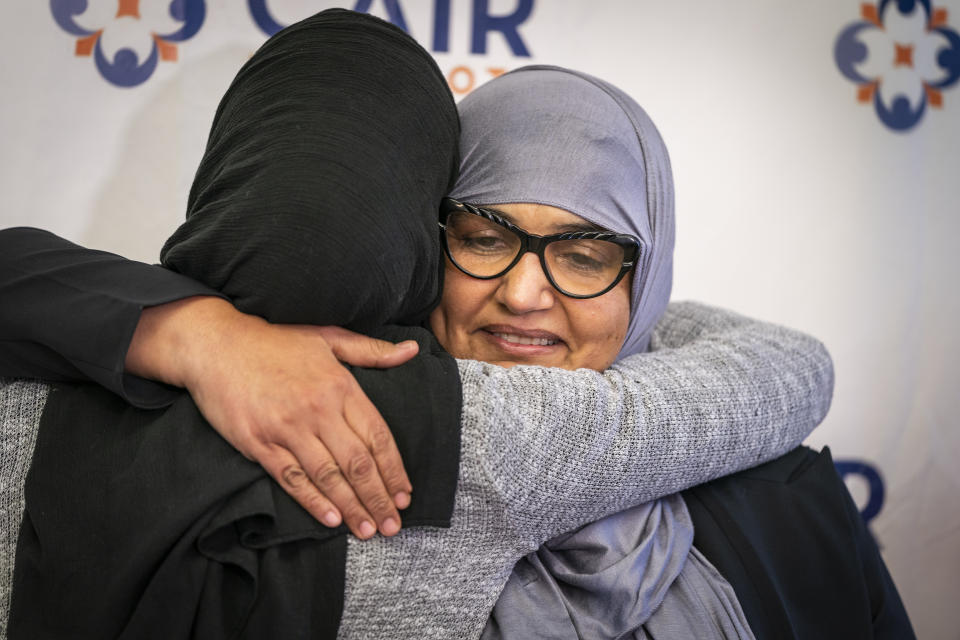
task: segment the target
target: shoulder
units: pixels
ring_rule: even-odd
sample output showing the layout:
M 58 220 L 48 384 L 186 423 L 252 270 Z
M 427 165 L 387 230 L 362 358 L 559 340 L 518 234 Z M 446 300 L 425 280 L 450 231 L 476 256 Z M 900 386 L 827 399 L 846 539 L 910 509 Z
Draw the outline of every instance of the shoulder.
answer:
M 864 567 L 864 557 L 879 559 L 844 484 L 835 470 L 829 448 L 819 452 L 801 446 L 773 461 L 687 490 L 684 494 L 695 528 L 695 545 L 732 585 L 757 637 L 795 637 L 852 638 L 869 637 L 872 601 L 869 587 L 872 579 Z
M 805 446 L 799 446 L 780 457 L 763 464 L 745 470 L 727 477 L 730 480 L 745 480 L 771 482 L 788 484 L 824 476 L 833 477 L 835 473 L 832 457 L 829 447 L 825 447 L 819 452 Z
M 763 522 L 768 522 L 770 513 L 796 513 L 797 509 L 804 510 L 808 507 L 821 510 L 821 515 L 826 516 L 828 511 L 834 518 L 847 515 L 849 498 L 844 484 L 835 468 L 829 447 L 818 452 L 805 446 L 800 446 L 773 460 L 689 489 L 685 493 L 690 499 L 723 506 L 724 510 L 746 517 L 748 512 Z

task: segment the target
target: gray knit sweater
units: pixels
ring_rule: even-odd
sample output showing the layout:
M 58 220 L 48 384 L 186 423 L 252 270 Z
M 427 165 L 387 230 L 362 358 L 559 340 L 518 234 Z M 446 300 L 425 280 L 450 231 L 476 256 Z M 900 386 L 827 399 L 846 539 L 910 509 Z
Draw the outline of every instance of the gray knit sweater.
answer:
M 339 635 L 343 638 L 477 638 L 516 561 L 553 536 L 622 509 L 770 459 L 796 446 L 826 414 L 832 393 L 833 375 L 830 358 L 820 342 L 800 333 L 692 303 L 672 304 L 655 332 L 650 353 L 629 357 L 602 373 L 525 367 L 503 368 L 475 361 L 458 361 L 463 388 L 461 461 L 452 528 L 410 528 L 391 538 L 348 539 L 344 612 Z M 23 510 L 23 485 L 46 396 L 44 384 L 16 381 L 0 385 L 0 620 L 6 621 L 17 531 Z

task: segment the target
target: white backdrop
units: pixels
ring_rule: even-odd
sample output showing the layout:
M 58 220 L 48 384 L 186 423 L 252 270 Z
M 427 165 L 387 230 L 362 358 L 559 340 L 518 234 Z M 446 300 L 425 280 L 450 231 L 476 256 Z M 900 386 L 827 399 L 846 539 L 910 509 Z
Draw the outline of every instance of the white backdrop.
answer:
M 74 241 L 154 262 L 162 242 L 183 218 L 187 193 L 217 102 L 234 74 L 272 29 L 334 5 L 364 10 L 405 25 L 435 56 L 459 96 L 501 71 L 536 62 L 574 67 L 608 79 L 631 93 L 655 119 L 672 153 L 677 187 L 678 231 L 674 298 L 706 301 L 802 329 L 823 339 L 834 357 L 837 377 L 834 407 L 809 444 L 832 446 L 835 458 L 854 465 L 847 482 L 867 516 L 921 638 L 960 638 L 957 602 L 960 597 L 960 436 L 957 431 L 960 294 L 955 246 L 960 239 L 960 2 L 825 0 L 658 2 L 650 0 L 347 0 L 23 0 L 4 4 L 6 33 L 0 44 L 0 226 L 30 225 L 49 229 Z

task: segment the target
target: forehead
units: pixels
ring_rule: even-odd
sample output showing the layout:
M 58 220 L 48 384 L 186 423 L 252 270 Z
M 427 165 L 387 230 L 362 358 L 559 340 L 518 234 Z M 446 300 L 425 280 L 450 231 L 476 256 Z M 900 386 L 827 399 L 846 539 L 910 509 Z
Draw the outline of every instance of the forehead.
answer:
M 554 206 L 536 203 L 509 203 L 489 206 L 484 206 L 484 208 L 497 214 L 505 219 L 529 232 L 546 235 L 547 234 L 577 231 L 603 231 L 604 229 L 566 210 Z

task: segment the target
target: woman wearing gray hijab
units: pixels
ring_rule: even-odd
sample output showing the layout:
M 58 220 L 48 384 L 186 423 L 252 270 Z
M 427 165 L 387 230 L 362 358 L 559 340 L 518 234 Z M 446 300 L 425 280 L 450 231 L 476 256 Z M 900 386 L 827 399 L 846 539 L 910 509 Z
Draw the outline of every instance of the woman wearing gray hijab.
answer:
M 909 620 L 876 548 L 828 457 L 802 448 L 776 461 L 685 494 L 697 504 L 695 520 L 678 493 L 608 516 L 549 541 L 517 563 L 482 634 L 484 638 L 595 638 L 912 637 Z M 673 184 L 669 159 L 661 137 L 643 109 L 619 89 L 590 75 L 556 67 L 530 66 L 505 74 L 461 101 L 461 176 L 451 196 L 480 221 L 447 223 L 448 262 L 443 301 L 431 318 L 433 331 L 453 355 L 518 364 L 569 366 L 569 353 L 525 352 L 484 334 L 504 335 L 508 324 L 524 326 L 531 336 L 592 301 L 568 296 L 546 299 L 530 280 L 542 265 L 548 281 L 539 287 L 562 289 L 563 254 L 540 245 L 540 265 L 532 256 L 509 262 L 524 232 L 556 233 L 572 223 L 586 223 L 601 231 L 632 236 L 640 242 L 637 263 L 630 286 L 619 284 L 600 299 L 623 290 L 627 305 L 607 304 L 607 315 L 603 324 L 623 327 L 617 359 L 661 347 L 656 325 L 666 310 L 671 287 L 674 222 Z M 735 582 L 736 589 L 694 544 L 695 522 L 699 540 Z M 819 581 L 827 571 L 832 585 L 826 589 Z M 470 230 L 463 238 L 457 237 L 456 226 Z
M 670 161 L 662 139 L 646 112 L 622 91 L 592 76 L 557 67 L 533 66 L 510 72 L 461 101 L 461 175 L 451 197 L 515 218 L 517 203 L 536 203 L 523 220 L 540 222 L 566 211 L 599 228 L 639 239 L 638 261 L 629 286 L 628 306 L 606 310 L 629 318 L 616 358 L 648 351 L 655 325 L 666 309 L 671 290 L 674 235 L 674 196 Z M 682 498 L 676 494 L 605 518 L 546 543 L 544 549 L 520 561 L 499 600 L 483 637 L 561 637 L 620 638 L 632 631 L 644 638 L 643 626 L 653 614 L 690 622 L 689 626 L 672 625 L 676 637 L 706 637 L 701 632 L 715 628 L 726 638 L 753 638 L 732 589 L 692 546 L 693 526 Z M 471 326 L 461 327 L 464 319 L 442 302 L 431 325 L 452 354 L 496 361 L 505 358 L 470 344 Z M 548 324 L 551 310 L 538 308 L 536 299 L 527 308 L 511 307 L 519 317 L 539 316 L 538 323 Z M 470 286 L 463 273 L 447 268 L 445 299 L 450 298 L 449 287 Z M 528 358 L 512 357 L 517 363 L 551 365 L 549 354 L 533 354 Z M 560 587 L 577 575 L 575 597 L 564 597 Z M 665 607 L 660 606 L 670 590 L 685 592 Z M 567 298 L 556 301 L 575 308 L 591 301 Z M 603 322 L 613 326 L 618 318 L 607 316 Z M 495 322 L 481 315 L 478 323 Z M 607 567 L 589 572 L 586 567 Z

